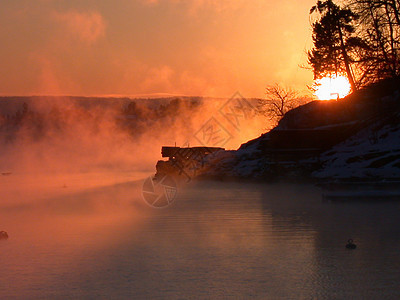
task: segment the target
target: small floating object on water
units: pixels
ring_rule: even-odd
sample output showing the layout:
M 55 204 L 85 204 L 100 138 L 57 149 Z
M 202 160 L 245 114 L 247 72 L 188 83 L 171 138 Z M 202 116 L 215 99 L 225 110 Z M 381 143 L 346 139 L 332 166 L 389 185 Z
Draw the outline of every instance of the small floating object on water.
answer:
M 8 239 L 9 236 L 8 236 L 7 232 L 3 231 L 0 231 L 0 239 Z
M 1 174 L 4 176 L 8 176 L 12 174 L 11 172 L 2 172 Z
M 346 243 L 346 248 L 349 249 L 356 249 L 357 245 L 356 247 L 356 244 L 354 244 L 352 239 L 349 239 L 347 245 Z
M 67 188 L 67 185 L 64 183 L 65 184 L 61 187 L 63 188 Z

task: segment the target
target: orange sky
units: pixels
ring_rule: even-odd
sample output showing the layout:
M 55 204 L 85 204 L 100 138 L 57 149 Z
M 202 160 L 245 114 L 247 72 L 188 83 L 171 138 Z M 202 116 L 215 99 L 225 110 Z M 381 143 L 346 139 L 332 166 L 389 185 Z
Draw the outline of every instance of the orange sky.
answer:
M 237 91 L 246 97 L 264 97 L 265 85 L 277 82 L 300 89 L 312 82 L 312 71 L 299 68 L 300 64 L 306 64 L 306 50 L 312 46 L 308 11 L 315 1 L 309 0 L 156 0 L 1 0 L 0 5 L 0 39 L 2 43 L 0 50 L 0 95 L 58 94 L 77 95 L 132 95 L 158 93 L 229 97 Z

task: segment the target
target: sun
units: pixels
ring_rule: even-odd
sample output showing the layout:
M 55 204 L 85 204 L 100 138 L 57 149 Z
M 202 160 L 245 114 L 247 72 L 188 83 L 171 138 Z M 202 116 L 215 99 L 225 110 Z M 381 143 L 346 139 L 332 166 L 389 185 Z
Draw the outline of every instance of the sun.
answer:
M 314 87 L 315 87 L 315 94 L 319 100 L 328 100 L 342 98 L 349 94 L 351 90 L 351 86 L 346 76 L 338 75 L 339 76 L 332 75 L 334 76 L 329 76 L 316 80 Z

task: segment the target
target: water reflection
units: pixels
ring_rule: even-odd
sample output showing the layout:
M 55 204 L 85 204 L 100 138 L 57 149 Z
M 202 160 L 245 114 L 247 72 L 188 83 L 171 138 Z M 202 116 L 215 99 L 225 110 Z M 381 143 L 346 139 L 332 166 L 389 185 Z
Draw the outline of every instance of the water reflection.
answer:
M 400 278 L 400 260 L 397 254 L 400 244 L 400 216 L 398 203 L 322 203 L 320 191 L 314 186 L 277 184 L 273 185 L 200 182 L 182 188 L 174 205 L 162 210 L 153 209 L 144 204 L 140 196 L 141 183 L 127 182 L 56 196 L 29 205 L 5 206 L 0 213 L 1 226 L 9 232 L 10 238 L 0 245 L 2 268 L 0 272 L 0 295 L 4 297 L 69 297 L 204 298 L 246 297 L 267 298 L 301 298 L 398 297 L 400 292 L 396 285 Z M 344 245 L 351 236 L 359 246 L 353 251 L 347 250 Z

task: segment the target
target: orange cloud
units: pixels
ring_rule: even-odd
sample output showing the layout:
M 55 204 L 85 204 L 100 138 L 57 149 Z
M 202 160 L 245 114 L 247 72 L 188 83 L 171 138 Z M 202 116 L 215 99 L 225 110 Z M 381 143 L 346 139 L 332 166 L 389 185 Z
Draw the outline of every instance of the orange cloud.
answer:
M 90 12 L 86 13 L 71 11 L 72 12 L 58 13 L 55 14 L 55 19 L 64 25 L 68 33 L 73 36 L 86 43 L 91 44 L 95 43 L 99 38 L 105 35 L 106 25 L 104 19 L 100 13 L 96 12 Z
M 254 96 L 263 97 L 265 85 L 277 82 L 301 88 L 312 81 L 312 71 L 297 68 L 307 62 L 306 51 L 312 47 L 308 13 L 315 0 L 290 1 L 252 0 L 133 0 L 126 1 L 92 0 L 71 1 L 37 0 L 40 5 L 29 0 L 6 1 L 0 10 L 0 38 L 5 47 L 0 48 L 0 63 L 6 72 L 0 73 L 0 94 L 27 94 L 38 93 L 86 95 L 114 94 L 127 95 L 146 93 L 163 93 L 230 97 L 237 90 L 247 97 Z
M 196 12 L 201 9 L 212 9 L 219 12 L 227 10 L 234 10 L 239 9 L 245 5 L 248 5 L 248 0 L 141 0 L 146 4 L 150 5 L 154 5 L 165 2 L 173 4 L 181 4 L 186 7 L 191 14 Z M 262 3 L 264 0 L 253 0 L 252 5 L 256 5 L 258 3 Z

